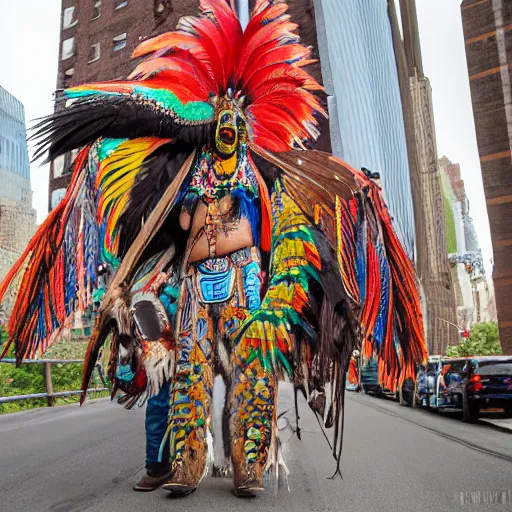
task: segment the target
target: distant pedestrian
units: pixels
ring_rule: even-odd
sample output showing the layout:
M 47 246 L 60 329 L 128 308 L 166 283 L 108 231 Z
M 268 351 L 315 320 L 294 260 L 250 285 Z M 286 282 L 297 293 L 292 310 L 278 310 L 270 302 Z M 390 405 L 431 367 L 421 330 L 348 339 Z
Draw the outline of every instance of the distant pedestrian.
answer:
M 106 382 L 104 369 L 103 366 L 103 348 L 101 348 L 98 354 L 97 362 L 96 363 L 96 367 L 98 371 L 99 376 L 105 388 L 109 387 Z

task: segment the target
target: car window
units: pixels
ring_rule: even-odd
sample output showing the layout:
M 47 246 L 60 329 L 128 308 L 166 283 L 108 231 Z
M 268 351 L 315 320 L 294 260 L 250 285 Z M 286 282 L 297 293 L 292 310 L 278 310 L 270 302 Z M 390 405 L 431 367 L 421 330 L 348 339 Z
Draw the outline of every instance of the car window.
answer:
M 494 362 L 490 363 L 478 363 L 478 367 L 475 368 L 474 373 L 476 375 L 512 375 L 512 362 L 507 362 L 499 363 Z
M 444 369 L 446 373 L 457 373 L 462 372 L 465 367 L 467 362 L 465 361 L 446 361 L 443 366 L 443 370 Z

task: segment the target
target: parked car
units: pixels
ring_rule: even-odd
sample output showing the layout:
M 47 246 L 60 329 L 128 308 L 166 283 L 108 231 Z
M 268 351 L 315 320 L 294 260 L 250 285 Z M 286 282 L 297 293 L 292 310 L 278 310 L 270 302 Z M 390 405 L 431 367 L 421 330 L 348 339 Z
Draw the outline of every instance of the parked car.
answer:
M 400 405 L 406 406 L 413 407 L 417 406 L 417 400 L 415 395 L 416 389 L 416 383 L 412 378 L 407 378 L 399 388 L 397 391 L 397 399 Z
M 481 409 L 490 408 L 499 408 L 508 413 L 512 413 L 512 356 L 476 356 L 461 358 L 444 358 L 437 356 L 431 356 L 427 364 L 419 369 L 416 384 L 415 399 L 420 406 L 440 410 L 449 409 L 462 411 L 464 421 L 472 422 L 478 418 Z
M 411 405 L 424 407 L 428 408 L 432 405 L 436 406 L 435 397 L 434 398 L 436 386 L 435 384 L 439 370 L 440 356 L 430 356 L 426 365 L 423 365 L 419 367 L 417 372 L 415 386 L 413 393 L 413 399 Z
M 396 394 L 388 389 L 382 387 L 379 383 L 377 358 L 373 357 L 369 359 L 365 357 L 360 357 L 360 370 L 359 372 L 362 390 L 367 394 L 371 394 L 380 397 L 387 397 L 396 398 Z
M 508 356 L 490 356 L 486 357 L 471 358 L 471 363 L 468 376 L 466 374 L 465 391 L 463 387 L 463 401 L 464 419 L 467 421 L 472 421 L 478 418 L 481 409 L 490 408 L 498 408 L 503 409 L 505 413 L 512 414 L 512 357 Z

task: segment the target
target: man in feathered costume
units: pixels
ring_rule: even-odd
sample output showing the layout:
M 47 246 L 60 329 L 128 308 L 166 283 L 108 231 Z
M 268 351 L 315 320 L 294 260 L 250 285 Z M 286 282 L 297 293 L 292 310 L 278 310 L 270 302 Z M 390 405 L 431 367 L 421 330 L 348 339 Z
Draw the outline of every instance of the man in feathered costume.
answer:
M 257 0 L 245 32 L 227 0 L 200 0 L 200 16 L 181 18 L 177 30 L 143 42 L 133 53 L 140 61 L 129 80 L 87 84 L 69 89 L 64 95 L 74 103 L 39 123 L 40 153 L 48 151 L 50 159 L 80 147 L 67 195 L 50 214 L 0 288 L 0 295 L 18 293 L 9 328 L 18 362 L 46 350 L 75 310 L 89 308 L 100 287 L 105 290 L 84 365 L 83 390 L 87 387 L 100 348 L 111 334 L 110 378 L 120 402 L 129 407 L 149 401 L 146 419 L 148 469 L 162 464 L 166 490 L 183 495 L 195 490 L 206 471 L 212 415 L 213 378 L 221 376 L 226 387 L 222 434 L 225 454 L 231 461 L 236 493 L 243 497 L 263 488 L 263 473 L 278 470 L 276 402 L 278 380 L 291 379 L 326 425 L 335 427 L 334 456 L 340 460 L 345 378 L 352 350 L 378 354 L 381 381 L 391 388 L 414 373 L 414 365 L 427 356 L 414 271 L 396 235 L 378 186 L 364 175 L 328 154 L 307 149 L 318 136 L 317 117 L 326 115 L 318 99 L 323 88 L 304 70 L 311 50 L 301 45 L 284 0 Z

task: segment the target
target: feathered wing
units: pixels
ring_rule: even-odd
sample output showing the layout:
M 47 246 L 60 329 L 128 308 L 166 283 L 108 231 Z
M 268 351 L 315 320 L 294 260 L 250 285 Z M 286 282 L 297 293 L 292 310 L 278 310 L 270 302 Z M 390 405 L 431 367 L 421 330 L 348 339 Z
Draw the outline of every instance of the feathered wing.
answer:
M 52 159 L 59 155 L 91 143 L 100 137 L 117 138 L 142 138 L 147 137 L 168 138 L 200 146 L 210 137 L 214 124 L 214 109 L 204 94 L 178 90 L 178 85 L 172 85 L 161 79 L 119 81 L 83 85 L 64 91 L 64 98 L 75 100 L 70 106 L 59 110 L 41 121 L 35 127 L 39 145 L 36 159 L 48 150 L 48 158 Z
M 273 218 L 272 242 L 268 286 L 261 308 L 242 329 L 241 336 L 268 371 L 276 372 L 281 378 L 290 378 L 304 390 L 311 406 L 328 425 L 336 427 L 334 453 L 339 462 L 342 438 L 344 387 L 350 358 L 355 347 L 377 355 L 381 369 L 379 379 L 391 389 L 396 389 L 400 380 L 414 376 L 415 364 L 422 362 L 427 354 L 418 292 L 413 267 L 397 237 L 379 188 L 362 173 L 357 171 L 330 155 L 315 151 L 290 152 L 275 155 L 253 146 L 254 151 L 276 168 L 271 199 Z M 330 400 L 327 404 L 327 388 L 330 388 Z
M 172 141 L 168 139 L 139 138 L 135 139 L 102 139 L 80 151 L 74 165 L 74 172 L 65 197 L 39 228 L 22 255 L 0 285 L 0 301 L 8 293 L 14 292 L 16 299 L 9 324 L 9 341 L 3 348 L 3 356 L 14 342 L 17 361 L 46 351 L 75 311 L 84 310 L 91 305 L 93 292 L 98 284 L 98 265 L 104 262 L 114 273 L 123 256 L 134 225 L 140 226 L 153 205 L 144 203 L 144 198 L 137 199 L 132 193 L 143 180 L 160 181 L 162 172 L 166 174 L 165 180 L 173 180 L 173 160 L 180 161 L 180 153 L 172 150 Z M 156 160 L 167 159 L 167 165 L 156 166 Z M 146 204 L 146 208 L 132 208 L 134 203 Z
M 4 279 L 0 287 L 0 300 L 4 297 L 11 285 L 18 285 L 16 300 L 9 322 L 9 341 L 5 344 L 1 356 L 5 355 L 10 348 L 11 344 L 15 343 L 17 360 L 21 361 L 47 349 L 53 340 L 53 336 L 63 327 L 67 318 L 75 309 L 79 288 L 82 293 L 82 302 L 86 302 L 86 296 L 89 288 L 83 278 L 86 266 L 90 266 L 90 280 L 94 281 L 97 264 L 97 229 L 94 205 L 95 201 L 90 192 L 91 170 L 89 164 L 89 147 L 85 147 L 78 155 L 72 180 L 64 199 L 50 214 L 46 220 L 39 228 L 22 255 Z M 84 244 L 84 235 L 88 238 L 88 244 Z

